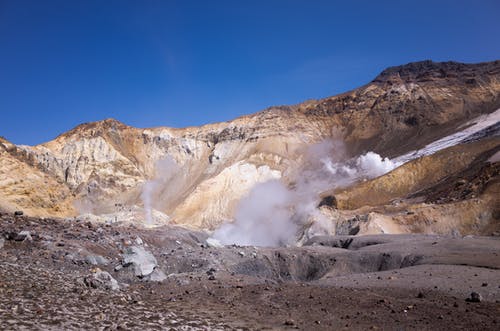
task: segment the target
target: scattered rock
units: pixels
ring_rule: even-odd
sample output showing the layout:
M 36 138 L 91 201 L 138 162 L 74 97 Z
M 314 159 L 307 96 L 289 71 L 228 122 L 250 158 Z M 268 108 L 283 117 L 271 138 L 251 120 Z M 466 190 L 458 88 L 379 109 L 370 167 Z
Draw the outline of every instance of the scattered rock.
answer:
M 3 248 L 5 241 L 3 238 L 0 238 L 0 249 Z
M 117 281 L 106 271 L 97 270 L 93 274 L 84 278 L 84 283 L 89 287 L 100 289 L 113 290 L 117 290 L 120 288 Z
M 14 212 L 14 215 L 17 216 L 21 216 L 25 213 L 23 211 L 19 210 L 18 210 Z
M 245 252 L 241 251 L 237 253 L 242 257 L 246 256 L 245 255 Z
M 483 299 L 480 293 L 474 292 L 473 291 L 467 299 L 466 297 L 466 301 L 469 302 L 481 302 Z

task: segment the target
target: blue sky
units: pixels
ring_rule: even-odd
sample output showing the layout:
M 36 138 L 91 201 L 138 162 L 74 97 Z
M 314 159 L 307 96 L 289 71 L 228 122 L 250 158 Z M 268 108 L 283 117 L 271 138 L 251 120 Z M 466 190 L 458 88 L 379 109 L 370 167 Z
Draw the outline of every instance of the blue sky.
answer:
M 341 93 L 367 83 L 386 67 L 421 60 L 476 62 L 500 59 L 500 1 L 298 1 L 294 0 L 240 1 L 124 1 L 52 1 L 0 0 L 0 135 L 18 144 L 38 144 L 49 140 L 81 123 L 110 118 L 115 118 L 129 125 L 140 127 L 166 126 L 183 127 L 227 120 L 274 105 L 291 104 Z

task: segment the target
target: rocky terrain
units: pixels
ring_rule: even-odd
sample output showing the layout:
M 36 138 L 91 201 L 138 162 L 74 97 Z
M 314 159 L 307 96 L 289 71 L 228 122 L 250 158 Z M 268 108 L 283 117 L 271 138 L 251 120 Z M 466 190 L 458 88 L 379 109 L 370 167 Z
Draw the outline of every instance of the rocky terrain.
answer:
M 241 247 L 237 246 L 213 247 L 204 233 L 168 226 L 147 230 L 133 226 L 93 224 L 89 222 L 30 218 L 3 214 L 0 218 L 2 239 L 0 253 L 0 327 L 5 330 L 17 329 L 44 330 L 102 329 L 249 330 L 297 329 L 308 330 L 353 329 L 406 329 L 429 330 L 439 328 L 496 330 L 500 323 L 500 239 L 488 237 L 457 238 L 429 235 L 322 236 L 313 238 L 302 247 L 290 248 Z
M 274 107 L 232 121 L 182 129 L 160 128 L 137 129 L 112 119 L 80 125 L 49 142 L 35 146 L 15 145 L 0 137 L 0 328 L 5 329 L 178 329 L 182 330 L 341 329 L 499 329 L 500 301 L 500 61 L 475 64 L 424 61 L 386 69 L 367 85 L 340 95 L 291 106 Z

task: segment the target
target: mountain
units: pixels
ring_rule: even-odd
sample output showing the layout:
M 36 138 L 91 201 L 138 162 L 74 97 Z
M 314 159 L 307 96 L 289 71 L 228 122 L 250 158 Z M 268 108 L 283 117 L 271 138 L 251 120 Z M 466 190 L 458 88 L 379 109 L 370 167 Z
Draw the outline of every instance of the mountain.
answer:
M 257 113 L 226 122 L 180 129 L 162 127 L 143 129 L 131 127 L 113 119 L 82 124 L 47 143 L 35 146 L 15 145 L 3 139 L 0 143 L 0 209 L 7 211 L 23 210 L 27 215 L 69 217 L 87 213 L 89 217 L 119 220 L 136 220 L 152 217 L 154 222 L 168 221 L 190 227 L 213 230 L 226 220 L 233 218 L 239 202 L 258 183 L 279 179 L 293 187 L 308 160 L 307 147 L 327 139 L 342 140 L 344 145 L 336 151 L 346 160 L 373 151 L 385 157 L 395 159 L 462 130 L 479 117 L 494 114 L 500 107 L 500 61 L 475 64 L 423 61 L 386 69 L 367 85 L 340 95 L 289 106 L 272 107 Z M 460 231 L 470 233 L 498 231 L 499 211 L 494 197 L 498 195 L 498 158 L 492 159 L 500 144 L 497 127 L 473 141 L 463 141 L 431 154 L 408 159 L 392 172 L 377 178 L 357 181 L 346 187 L 325 188 L 321 196 L 331 202 L 320 208 L 323 214 L 336 221 L 337 227 L 347 226 L 349 231 L 378 223 L 388 224 L 399 231 L 417 231 L 450 232 L 458 225 L 443 218 L 454 210 L 464 218 L 462 211 L 466 210 L 470 213 Z M 432 219 L 443 226 L 416 226 Z M 453 186 L 464 181 L 471 191 Z M 475 209 L 473 199 L 481 200 Z M 394 205 L 395 200 L 402 200 L 398 207 Z

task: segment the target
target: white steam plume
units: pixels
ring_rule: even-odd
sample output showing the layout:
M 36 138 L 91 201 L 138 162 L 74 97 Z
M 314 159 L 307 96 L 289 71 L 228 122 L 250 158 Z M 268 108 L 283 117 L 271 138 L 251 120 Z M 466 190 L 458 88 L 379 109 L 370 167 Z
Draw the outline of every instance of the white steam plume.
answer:
M 242 245 L 275 246 L 288 244 L 286 243 L 295 234 L 297 229 L 296 225 L 290 222 L 292 214 L 289 204 L 292 197 L 292 193 L 280 180 L 272 180 L 267 182 L 255 185 L 249 194 L 240 201 L 235 217 L 236 221 L 233 223 L 224 223 L 216 232 L 214 237 L 225 244 L 235 243 Z
M 333 189 L 347 186 L 361 179 L 374 178 L 390 171 L 399 165 L 373 152 L 369 152 L 356 158 L 347 159 L 344 143 L 338 140 L 325 140 L 308 148 L 304 154 L 305 162 L 292 178 L 291 184 L 287 186 L 282 181 L 274 180 L 256 185 L 247 196 L 241 200 L 237 208 L 233 222 L 225 223 L 213 233 L 213 237 L 223 244 L 254 245 L 261 246 L 280 246 L 294 244 L 299 231 L 309 220 L 314 219 L 310 229 L 317 232 L 330 232 L 333 225 L 317 208 L 320 193 L 328 189 Z
M 145 182 L 142 188 L 141 198 L 144 205 L 145 219 L 147 224 L 152 224 L 153 222 L 152 212 L 155 207 L 162 202 L 162 195 L 165 196 L 165 191 L 178 186 L 180 168 L 171 156 L 167 156 L 166 158 L 158 161 L 155 166 L 155 177 L 152 179 Z

